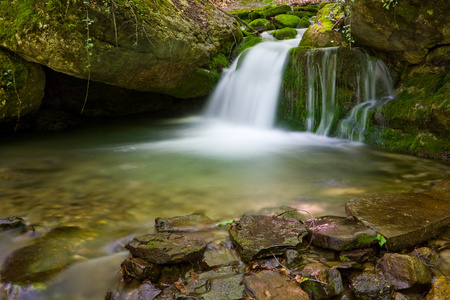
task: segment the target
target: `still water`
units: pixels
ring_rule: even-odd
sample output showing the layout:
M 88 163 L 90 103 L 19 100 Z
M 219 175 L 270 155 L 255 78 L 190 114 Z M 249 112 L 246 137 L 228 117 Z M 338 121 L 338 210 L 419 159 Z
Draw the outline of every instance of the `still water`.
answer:
M 192 117 L 188 118 L 153 121 L 143 118 L 108 122 L 64 132 L 39 134 L 3 139 L 0 145 L 0 217 L 21 216 L 38 228 L 53 228 L 59 226 L 76 226 L 93 230 L 98 243 L 93 243 L 91 251 L 99 258 L 122 251 L 109 245 L 122 238 L 153 231 L 155 217 L 167 217 L 202 212 L 218 222 L 238 218 L 245 212 L 270 207 L 288 206 L 309 211 L 316 216 L 329 214 L 345 216 L 344 203 L 357 196 L 375 193 L 410 192 L 419 191 L 450 174 L 450 164 L 398 154 L 379 152 L 358 143 L 307 133 L 298 133 L 237 126 Z M 8 248 L 3 245 L 1 260 L 15 247 L 13 240 Z M 118 258 L 113 255 L 116 273 L 124 254 Z M 73 285 L 74 278 L 65 273 L 69 282 Z

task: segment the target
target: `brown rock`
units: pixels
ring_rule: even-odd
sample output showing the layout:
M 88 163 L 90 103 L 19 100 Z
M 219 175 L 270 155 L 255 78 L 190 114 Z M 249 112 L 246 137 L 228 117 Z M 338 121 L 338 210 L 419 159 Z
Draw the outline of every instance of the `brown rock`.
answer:
M 441 276 L 438 280 L 434 282 L 430 291 L 427 295 L 425 299 L 426 300 L 435 300 L 450 299 L 450 280 L 444 276 Z

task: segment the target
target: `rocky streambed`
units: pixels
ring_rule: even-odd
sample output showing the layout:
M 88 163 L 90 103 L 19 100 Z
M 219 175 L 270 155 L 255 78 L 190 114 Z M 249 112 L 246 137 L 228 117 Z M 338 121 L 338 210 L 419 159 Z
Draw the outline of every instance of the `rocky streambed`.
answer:
M 399 194 L 380 194 L 355 198 L 346 204 L 347 217 L 330 216 L 314 217 L 307 212 L 296 209 L 266 209 L 256 213 L 246 213 L 239 220 L 217 223 L 203 214 L 196 214 L 166 218 L 156 218 L 155 223 L 155 232 L 135 237 L 129 242 L 123 242 L 130 256 L 121 263 L 121 278 L 119 288 L 106 291 L 105 299 L 111 300 L 128 299 L 450 299 L 450 176 L 424 192 Z M 3 263 L 0 280 L 4 283 L 36 287 L 36 283 L 43 282 L 73 262 L 73 252 L 89 239 L 80 238 L 77 242 L 70 245 L 58 233 L 70 231 L 80 237 L 89 237 L 89 232 L 78 229 L 61 228 L 52 230 L 32 244 L 16 250 Z M 25 226 L 20 218 L 1 219 L 0 229 L 6 231 Z M 14 299 L 3 289 L 0 299 Z

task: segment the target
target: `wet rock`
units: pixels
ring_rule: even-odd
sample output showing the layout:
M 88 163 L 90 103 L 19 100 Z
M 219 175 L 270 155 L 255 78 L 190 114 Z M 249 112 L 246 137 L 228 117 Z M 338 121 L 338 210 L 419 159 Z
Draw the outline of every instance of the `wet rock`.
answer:
M 363 249 L 351 250 L 341 252 L 339 256 L 344 257 L 351 261 L 359 262 L 363 262 L 368 260 L 373 257 L 376 253 L 375 249 L 371 248 L 367 248 Z
M 351 287 L 357 298 L 357 299 L 370 300 L 392 300 L 394 292 L 393 288 L 390 283 L 381 276 L 376 274 L 368 273 L 363 273 L 351 279 Z
M 188 264 L 184 263 L 186 264 L 181 264 L 167 265 L 162 268 L 160 277 L 158 283 L 159 286 L 170 286 L 174 284 L 175 283 L 179 284 L 178 283 L 188 271 L 192 269 L 192 265 Z
M 298 251 L 290 249 L 289 249 L 285 251 L 284 264 L 285 265 L 289 268 L 295 268 L 300 266 L 303 264 L 305 264 L 305 261 Z
M 397 292 L 395 292 L 394 295 L 393 299 L 396 300 L 409 300 L 410 298 L 404 294 Z
M 206 250 L 204 254 L 203 263 L 205 263 L 209 268 L 213 268 L 220 267 L 227 265 L 231 266 L 232 265 L 239 265 L 240 261 L 239 257 L 235 251 L 223 245 L 209 245 Z
M 128 274 L 133 277 L 142 280 L 149 280 L 156 283 L 160 275 L 161 267 L 153 263 L 148 262 L 140 258 L 132 258 L 126 260 L 122 262 L 121 266 L 122 270 L 122 274 Z
M 387 239 L 386 247 L 392 251 L 419 244 L 430 239 L 440 233 L 444 228 L 450 224 L 450 203 L 421 194 L 408 194 L 381 194 L 359 197 L 352 200 L 346 204 L 346 210 L 347 214 L 383 235 Z
M 316 218 L 313 223 L 311 219 L 305 222 L 309 231 L 312 236 L 312 243 L 317 246 L 332 249 L 338 251 L 342 251 L 357 248 L 365 248 L 377 243 L 377 233 L 371 229 L 348 219 L 344 217 L 330 216 L 326 216 L 324 217 Z
M 440 181 L 429 189 L 422 193 L 432 197 L 444 200 L 445 201 L 450 202 L 450 176 L 448 176 L 448 177 Z
M 320 263 L 312 263 L 305 266 L 300 273 L 303 278 L 308 278 L 308 280 L 303 281 L 301 284 L 302 289 L 308 294 L 311 299 L 327 299 L 338 295 L 344 291 L 342 279 L 340 272 L 338 270 L 330 268 Z
M 427 295 L 425 299 L 426 300 L 433 300 L 450 299 L 450 279 L 445 277 L 446 276 L 441 276 L 434 282 L 430 291 Z
M 298 222 L 292 219 L 285 219 L 280 217 L 258 216 L 254 216 L 244 215 L 239 222 L 234 223 L 230 231 L 230 238 L 236 246 L 241 256 L 241 259 L 245 262 L 251 261 L 252 259 L 276 255 L 282 255 L 288 249 L 292 249 L 302 242 L 303 237 L 308 233 L 305 227 Z
M 209 229 L 215 225 L 215 222 L 200 212 L 199 214 L 195 214 L 183 216 L 179 216 L 170 218 L 163 218 L 159 217 L 155 219 L 155 227 L 158 232 L 191 232 L 205 230 Z
M 23 218 L 11 216 L 12 217 L 4 218 L 0 218 L 0 232 L 2 231 L 19 228 L 25 228 L 26 225 L 24 220 Z
M 139 287 L 139 288 L 130 293 L 126 299 L 129 300 L 141 300 L 143 299 L 148 300 L 152 300 L 156 298 L 161 292 L 161 290 L 156 288 L 148 281 L 144 283 Z
M 155 234 L 149 234 L 135 238 L 125 246 L 133 256 L 144 259 L 152 263 L 159 264 L 201 261 L 207 244 L 214 240 L 213 233 L 207 232 L 198 232 L 172 233 L 162 232 Z
M 287 277 L 275 271 L 269 271 L 267 270 L 245 277 L 244 281 L 245 289 L 245 296 L 251 299 L 273 299 L 296 300 L 309 299 L 309 296 L 294 282 Z
M 188 296 L 197 297 L 206 300 L 208 299 L 213 300 L 242 299 L 244 291 L 244 286 L 241 284 L 243 277 L 238 268 L 229 266 L 198 274 L 193 272 L 189 272 L 186 277 L 186 288 Z
M 9 282 L 21 284 L 38 283 L 44 282 L 49 279 L 55 274 L 62 270 L 71 263 L 71 256 L 70 245 L 65 242 L 56 240 L 52 241 L 42 240 L 36 243 L 19 249 L 10 254 L 4 263 L 0 274 L 3 282 Z
M 427 284 L 431 283 L 433 276 L 431 270 L 415 257 L 408 255 L 393 253 L 386 253 L 378 263 L 376 268 L 376 272 L 383 275 L 384 278 L 389 281 L 396 290 L 404 289 L 412 287 L 417 284 Z

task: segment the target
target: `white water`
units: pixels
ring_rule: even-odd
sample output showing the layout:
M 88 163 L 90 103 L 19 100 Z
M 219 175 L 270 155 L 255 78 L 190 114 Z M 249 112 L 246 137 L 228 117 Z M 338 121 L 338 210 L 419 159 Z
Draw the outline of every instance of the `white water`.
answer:
M 278 101 L 283 70 L 289 49 L 297 46 L 305 30 L 301 29 L 296 39 L 280 41 L 269 41 L 263 42 L 245 51 L 235 60 L 230 68 L 225 71 L 220 80 L 208 103 L 205 114 L 207 118 L 224 120 L 234 124 L 248 125 L 253 127 L 269 129 L 273 127 Z

